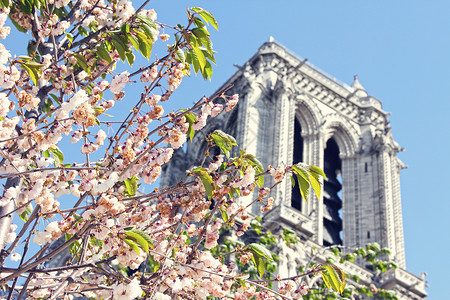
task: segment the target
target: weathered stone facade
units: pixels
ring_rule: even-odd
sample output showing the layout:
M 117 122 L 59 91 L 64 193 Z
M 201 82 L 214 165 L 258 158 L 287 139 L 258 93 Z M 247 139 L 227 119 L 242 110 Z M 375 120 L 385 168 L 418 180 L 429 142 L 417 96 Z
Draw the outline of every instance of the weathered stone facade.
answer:
M 283 275 L 294 275 L 296 265 L 308 259 L 304 254 L 314 247 L 322 249 L 324 260 L 327 253 L 326 246 L 335 245 L 351 248 L 359 247 L 375 242 L 391 250 L 391 259 L 398 263 L 399 269 L 379 275 L 353 263 L 345 263 L 344 269 L 359 276 L 363 282 L 378 282 L 379 287 L 396 290 L 401 299 L 422 299 L 426 297 L 425 280 L 406 271 L 399 178 L 400 171 L 405 166 L 397 157 L 397 153 L 402 150 L 392 137 L 388 114 L 382 108 L 381 101 L 367 94 L 356 75 L 352 87 L 340 82 L 290 52 L 285 48 L 272 40 L 261 46 L 257 53 L 236 72 L 218 91 L 233 85 L 228 94 L 240 94 L 240 104 L 230 113 L 221 115 L 212 121 L 200 132 L 196 134 L 194 142 L 188 144 L 186 153 L 177 151 L 173 160 L 165 169 L 161 182 L 162 187 L 168 185 L 182 177 L 185 169 L 199 162 L 206 147 L 204 137 L 214 130 L 220 129 L 236 137 L 239 146 L 256 155 L 264 166 L 296 163 L 300 161 L 319 166 L 325 170 L 328 178 L 324 184 L 324 190 L 319 201 L 312 194 L 307 202 L 301 201 L 299 194 L 288 179 L 271 193 L 275 200 L 274 209 L 263 217 L 266 226 L 275 230 L 280 227 L 294 229 L 304 241 L 294 248 L 280 247 L 280 271 Z M 252 213 L 259 214 L 259 207 L 253 206 Z M 251 195 L 241 201 L 251 201 Z

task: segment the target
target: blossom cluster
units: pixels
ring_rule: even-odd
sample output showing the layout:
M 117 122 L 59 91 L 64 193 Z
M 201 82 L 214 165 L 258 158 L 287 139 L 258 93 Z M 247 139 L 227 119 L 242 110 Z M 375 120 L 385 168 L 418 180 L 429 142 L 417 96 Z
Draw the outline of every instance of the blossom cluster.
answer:
M 132 299 L 144 296 L 152 299 L 226 297 L 237 299 L 273 299 L 275 292 L 248 279 L 249 289 L 233 278 L 242 275 L 235 260 L 219 256 L 221 232 L 233 229 L 238 237 L 244 235 L 251 225 L 248 206 L 242 204 L 238 197 L 251 195 L 256 201 L 266 201 L 263 211 L 272 210 L 274 199 L 270 197 L 271 188 L 259 186 L 258 177 L 264 175 L 258 164 L 242 156 L 234 159 L 224 155 L 204 160 L 208 165 L 189 169 L 185 178 L 176 185 L 147 193 L 142 191 L 158 179 L 176 151 L 180 151 L 190 136 L 207 125 L 208 119 L 237 108 L 239 96 L 231 93 L 199 100 L 193 107 L 175 112 L 165 112 L 163 102 L 168 100 L 194 65 L 182 55 L 190 53 L 192 45 L 185 35 L 191 28 L 173 27 L 176 43 L 168 47 L 169 54 L 133 71 L 116 72 L 120 60 L 133 65 L 134 53 L 141 52 L 147 59 L 152 46 L 146 42 L 170 41 L 170 35 L 158 30 L 171 28 L 157 22 L 157 14 L 153 9 L 136 11 L 128 0 L 98 1 L 47 0 L 46 8 L 27 10 L 25 6 L 3 7 L 0 13 L 0 38 L 6 38 L 11 29 L 4 25 L 8 15 L 21 30 L 31 31 L 33 39 L 28 56 L 13 57 L 4 45 L 0 44 L 0 139 L 1 154 L 0 179 L 6 181 L 0 204 L 3 208 L 12 203 L 12 209 L 1 212 L 8 216 L 15 214 L 23 221 L 24 229 L 17 233 L 18 226 L 8 221 L 4 236 L 0 236 L 12 261 L 25 260 L 15 250 L 22 244 L 36 243 L 42 249 L 28 261 L 23 262 L 9 275 L 0 274 L 0 286 L 11 287 L 7 284 L 25 272 L 29 279 L 26 288 L 30 299 L 82 296 L 107 299 Z M 133 104 L 128 116 L 115 127 L 110 119 L 116 105 L 122 109 L 134 99 L 130 96 L 124 102 L 126 88 L 131 85 L 144 86 L 141 95 Z M 38 267 L 65 248 L 69 249 L 72 256 L 66 268 L 62 265 L 41 273 Z M 253 254 L 246 249 L 236 247 L 235 251 L 244 265 L 251 261 Z M 267 169 L 276 183 L 284 179 L 286 167 Z M 280 287 L 279 294 L 304 295 L 302 291 L 287 284 Z M 189 26 L 200 22 L 189 19 Z M 56 241 L 62 244 L 57 248 L 51 244 Z

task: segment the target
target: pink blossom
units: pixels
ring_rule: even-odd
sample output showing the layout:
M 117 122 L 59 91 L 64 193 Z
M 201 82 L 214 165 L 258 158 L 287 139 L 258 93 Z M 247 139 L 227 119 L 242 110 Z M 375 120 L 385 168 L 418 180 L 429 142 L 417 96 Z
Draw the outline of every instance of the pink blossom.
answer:
M 277 168 L 275 168 L 271 166 L 269 166 L 269 170 L 270 174 L 274 180 L 275 182 L 279 182 L 283 180 L 285 175 L 285 169 L 286 169 L 284 165 L 282 165 Z
M 111 83 L 110 87 L 110 91 L 115 94 L 117 94 L 121 92 L 121 91 L 129 81 L 128 77 L 129 73 L 128 71 L 125 71 L 120 74 L 114 77 Z
M 222 112 L 223 108 L 223 105 L 219 104 L 215 104 L 212 109 L 211 112 L 211 117 L 215 117 Z
M 170 37 L 170 35 L 163 33 L 164 34 L 160 34 L 159 37 L 162 41 L 167 41 Z
M 226 103 L 226 112 L 228 112 L 232 110 L 237 104 L 239 100 L 239 95 L 237 94 L 235 94 L 230 97 L 230 98 Z

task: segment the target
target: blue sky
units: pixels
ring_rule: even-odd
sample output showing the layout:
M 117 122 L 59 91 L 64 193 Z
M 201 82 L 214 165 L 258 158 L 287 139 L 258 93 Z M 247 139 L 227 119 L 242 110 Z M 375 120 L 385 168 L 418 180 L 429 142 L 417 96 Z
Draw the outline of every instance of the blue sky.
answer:
M 448 299 L 446 270 L 450 265 L 445 251 L 450 245 L 450 220 L 449 216 L 450 206 L 446 186 L 450 181 L 449 172 L 445 169 L 450 167 L 447 150 L 450 146 L 449 97 L 447 89 L 450 83 L 450 20 L 448 14 L 450 10 L 450 1 L 349 1 L 268 1 L 264 0 L 190 1 L 181 0 L 169 1 L 156 0 L 150 2 L 158 13 L 158 20 L 168 24 L 184 23 L 187 6 L 199 6 L 211 11 L 219 21 L 219 33 L 211 28 L 217 62 L 211 83 L 198 77 L 186 78 L 174 97 L 177 101 L 171 109 L 188 106 L 204 95 L 210 95 L 237 70 L 232 64 L 244 64 L 270 36 L 293 52 L 304 58 L 329 74 L 350 85 L 356 73 L 369 94 L 381 100 L 384 110 L 393 113 L 390 117 L 394 139 L 407 151 L 399 154 L 400 158 L 409 168 L 402 171 L 401 180 L 407 270 L 417 275 L 421 272 L 427 272 L 429 299 Z M 18 53 L 13 49 L 20 49 L 19 43 L 26 40 L 10 38 L 4 44 L 16 54 L 25 54 L 24 49 Z M 135 0 L 135 7 L 141 2 Z
M 417 275 L 421 272 L 427 272 L 429 299 L 448 299 L 448 281 L 444 272 L 450 265 L 445 253 L 450 244 L 449 199 L 446 186 L 450 180 L 448 170 L 449 166 L 450 124 L 448 115 L 450 109 L 448 88 L 450 84 L 450 2 L 436 1 L 272 1 L 259 0 L 229 1 L 172 1 L 169 6 L 167 1 L 152 1 L 160 21 L 184 18 L 186 6 L 199 6 L 209 10 L 215 15 L 219 23 L 219 32 L 211 31 L 217 58 L 217 64 L 211 82 L 204 82 L 199 78 L 184 80 L 182 89 L 175 95 L 180 104 L 190 103 L 201 96 L 211 94 L 237 70 L 232 64 L 244 64 L 270 36 L 289 49 L 331 75 L 350 85 L 355 74 L 359 75 L 360 81 L 369 94 L 381 100 L 384 110 L 393 113 L 390 117 L 393 135 L 397 142 L 407 150 L 398 156 L 409 167 L 401 172 L 401 182 L 407 270 Z

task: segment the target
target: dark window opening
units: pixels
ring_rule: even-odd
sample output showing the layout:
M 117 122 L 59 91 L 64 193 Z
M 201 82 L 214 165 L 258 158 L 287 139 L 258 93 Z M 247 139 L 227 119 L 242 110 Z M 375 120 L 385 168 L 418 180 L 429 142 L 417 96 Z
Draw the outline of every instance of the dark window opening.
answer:
M 293 164 L 297 163 L 302 162 L 303 158 L 303 140 L 301 134 L 301 127 L 300 122 L 296 117 L 294 128 L 294 139 L 293 160 Z M 301 211 L 302 209 L 303 200 L 299 189 L 298 181 L 295 175 L 294 177 L 295 181 L 295 185 L 292 189 L 291 198 L 291 206 L 296 209 Z
M 324 210 L 323 224 L 324 226 L 323 243 L 325 246 L 336 245 L 341 245 L 342 243 L 341 235 L 342 229 L 342 220 L 339 212 L 342 207 L 342 201 L 339 195 L 342 186 L 338 179 L 341 172 L 341 161 L 339 155 L 339 148 L 335 140 L 332 138 L 327 142 L 324 154 L 324 171 L 327 177 L 324 181 L 324 194 L 323 192 Z
M 368 165 L 366 161 L 365 166 L 365 173 L 369 172 L 368 171 Z
M 370 231 L 368 231 L 367 234 L 367 238 L 370 239 Z

